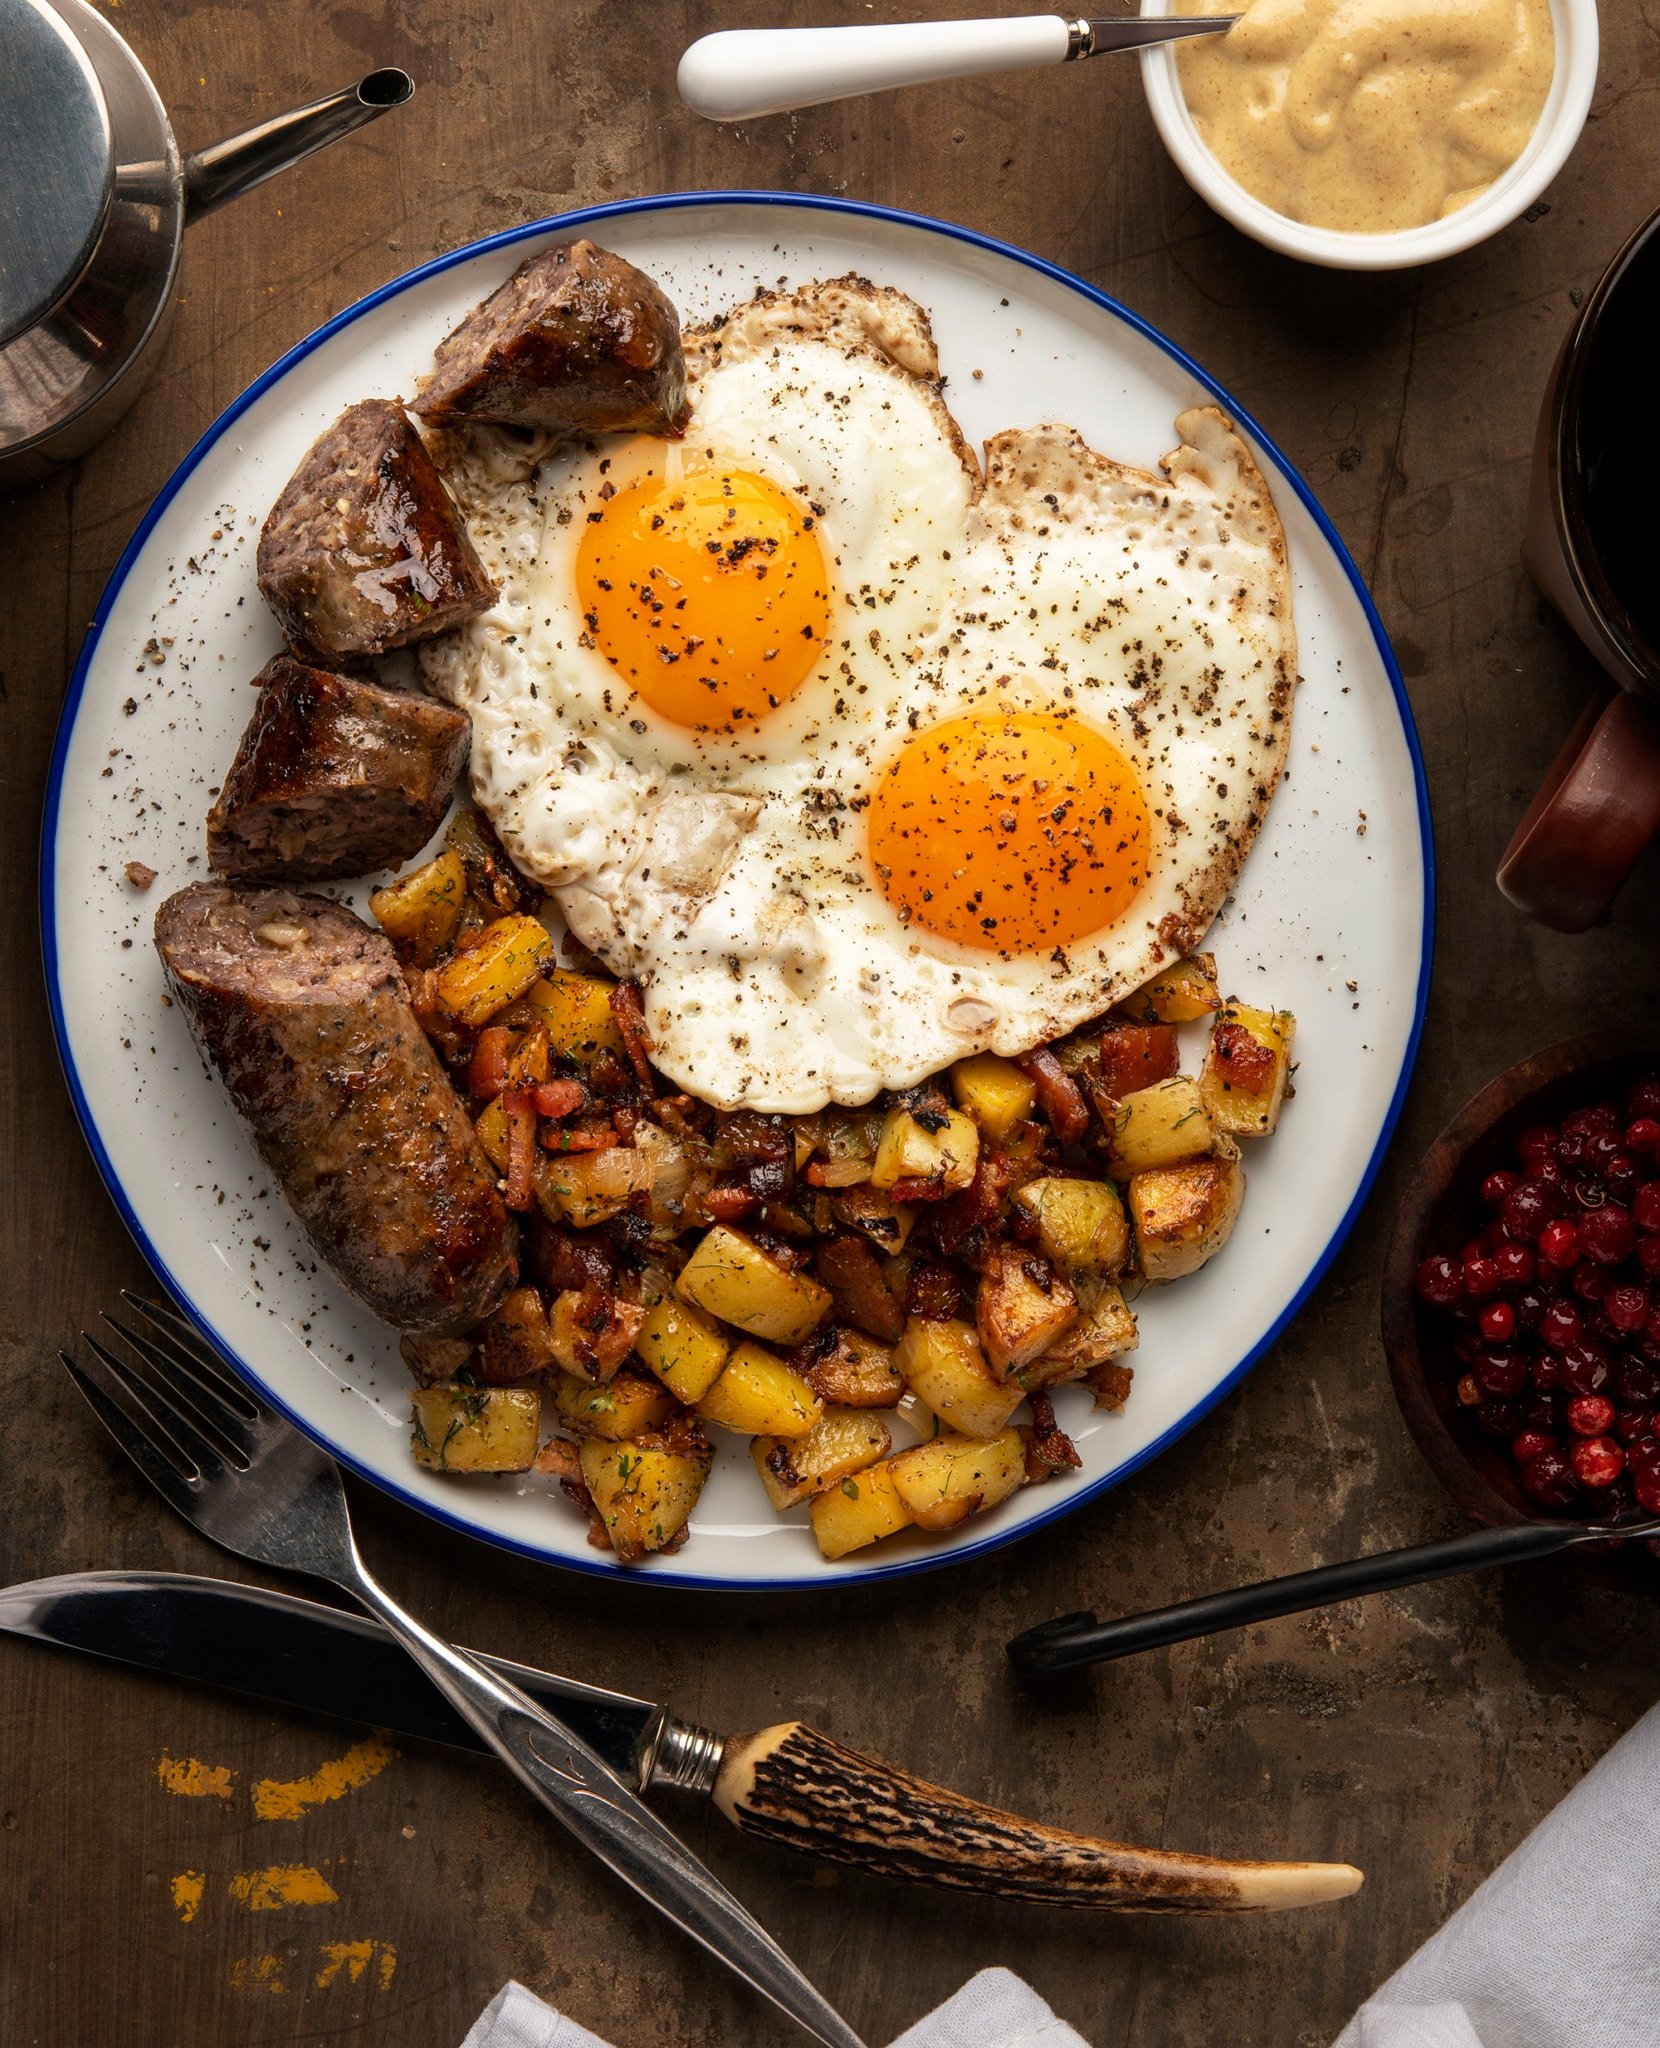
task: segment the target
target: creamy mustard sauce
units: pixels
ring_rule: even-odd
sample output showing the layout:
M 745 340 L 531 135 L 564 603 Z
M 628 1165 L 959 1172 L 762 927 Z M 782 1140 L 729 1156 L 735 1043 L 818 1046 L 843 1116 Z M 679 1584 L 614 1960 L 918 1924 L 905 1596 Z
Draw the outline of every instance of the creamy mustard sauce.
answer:
M 1472 202 L 1522 153 L 1537 123 L 1550 88 L 1556 52 L 1549 0 L 1253 0 L 1230 33 L 1180 43 L 1176 56 L 1184 97 L 1205 143 L 1234 180 L 1284 217 L 1339 232 L 1381 233 L 1429 224 Z M 1236 12 L 1239 0 L 1185 0 L 1181 14 Z

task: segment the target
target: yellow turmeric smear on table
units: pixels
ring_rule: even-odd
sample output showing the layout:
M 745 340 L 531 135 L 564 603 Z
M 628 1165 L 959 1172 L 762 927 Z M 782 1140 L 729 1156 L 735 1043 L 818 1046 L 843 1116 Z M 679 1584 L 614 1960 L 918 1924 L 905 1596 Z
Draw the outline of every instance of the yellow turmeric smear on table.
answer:
M 260 1780 L 253 1788 L 252 1797 L 255 1814 L 265 1820 L 299 1819 L 315 1806 L 336 1800 L 374 1778 L 398 1753 L 384 1737 L 377 1734 L 365 1738 L 337 1758 L 327 1761 L 307 1776 L 288 1781 Z
M 171 1795 L 185 1797 L 216 1797 L 227 1801 L 233 1796 L 234 1774 L 228 1766 L 210 1766 L 193 1757 L 173 1758 L 165 1749 L 157 1761 L 157 1773 L 160 1784 Z
M 1253 0 L 1232 31 L 1181 43 L 1176 59 L 1183 96 L 1203 140 L 1226 172 L 1247 191 L 1289 220 L 1341 232 L 1382 233 L 1430 224 L 1471 203 L 1522 154 L 1539 120 L 1552 82 L 1556 53 L 1549 0 Z M 1211 15 L 1238 11 L 1239 0 L 1176 0 L 1179 14 Z
M 275 1866 L 231 1876 L 228 1887 L 231 1898 L 251 1912 L 270 1911 L 292 1906 L 323 1905 L 337 1902 L 339 1894 L 316 1868 L 301 1865 Z

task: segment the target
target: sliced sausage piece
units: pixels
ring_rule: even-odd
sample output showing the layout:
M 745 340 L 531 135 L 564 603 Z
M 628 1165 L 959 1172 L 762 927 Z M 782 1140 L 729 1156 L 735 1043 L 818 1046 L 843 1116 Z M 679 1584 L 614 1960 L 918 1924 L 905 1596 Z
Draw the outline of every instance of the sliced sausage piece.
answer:
M 240 889 L 204 881 L 173 895 L 157 912 L 155 938 L 174 1000 L 315 1247 L 345 1286 L 399 1331 L 423 1335 L 458 1334 L 486 1317 L 516 1279 L 518 1238 L 466 1113 L 415 1018 L 391 946 L 344 906 L 281 888 Z
M 434 635 L 489 607 L 498 595 L 473 547 L 458 509 L 423 442 L 400 403 L 371 399 L 348 408 L 310 450 L 266 519 L 257 550 L 258 586 L 296 649 L 323 662 L 384 652 Z
M 308 881 L 364 874 L 401 863 L 427 842 L 444 815 L 467 752 L 470 725 L 466 715 L 415 692 L 387 690 L 372 683 L 321 670 L 281 653 L 260 674 L 261 696 L 207 824 L 208 858 L 216 871 L 246 882 Z
M 436 421 L 475 420 L 575 434 L 628 430 L 675 436 L 683 429 L 687 415 L 685 372 L 677 310 L 655 282 L 623 259 L 583 239 L 532 256 L 466 318 L 436 350 L 434 374 L 412 405 L 417 415 Z

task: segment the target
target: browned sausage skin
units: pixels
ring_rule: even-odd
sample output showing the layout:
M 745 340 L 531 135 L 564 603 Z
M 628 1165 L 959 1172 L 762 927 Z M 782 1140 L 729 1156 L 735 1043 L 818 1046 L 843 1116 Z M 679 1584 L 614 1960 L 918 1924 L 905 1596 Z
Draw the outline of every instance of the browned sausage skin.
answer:
M 470 723 L 464 714 L 414 692 L 386 690 L 373 683 L 316 669 L 284 653 L 273 659 L 258 678 L 261 694 L 207 825 L 209 862 L 218 872 L 246 882 L 311 881 L 363 874 L 400 863 L 422 847 L 441 821 L 467 753 Z
M 436 350 L 434 373 L 411 408 L 433 422 L 482 421 L 573 434 L 628 430 L 676 436 L 683 429 L 688 412 L 678 313 L 656 283 L 623 259 L 583 239 L 532 256 L 466 318 Z
M 460 1333 L 486 1316 L 517 1277 L 518 1236 L 462 1105 L 415 1018 L 390 944 L 343 906 L 281 888 L 240 889 L 204 881 L 173 895 L 156 914 L 155 939 L 175 1002 L 321 1257 L 347 1287 L 395 1329 L 426 1335 Z
M 488 608 L 498 595 L 472 545 L 459 512 L 421 438 L 400 403 L 370 399 L 348 408 L 313 446 L 276 502 L 262 529 L 257 555 L 258 586 L 296 649 L 325 663 L 376 654 L 430 637 Z

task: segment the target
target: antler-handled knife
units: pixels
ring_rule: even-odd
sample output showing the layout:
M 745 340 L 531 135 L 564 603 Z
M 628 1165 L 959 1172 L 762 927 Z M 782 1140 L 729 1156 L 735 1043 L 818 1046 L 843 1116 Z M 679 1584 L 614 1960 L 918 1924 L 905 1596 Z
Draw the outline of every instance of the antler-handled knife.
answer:
M 856 1752 L 797 1721 L 727 1738 L 680 1721 L 660 1705 L 480 1653 L 482 1661 L 560 1718 L 639 1791 L 664 1785 L 708 1796 L 740 1832 L 891 1878 L 1074 1908 L 1216 1913 L 1277 1910 L 1346 1897 L 1360 1886 L 1363 1874 L 1348 1864 L 1219 1860 L 1089 1838 L 1001 1812 Z M 0 1592 L 0 1630 L 307 1710 L 473 1751 L 485 1747 L 400 1648 L 373 1622 L 293 1595 L 210 1578 L 160 1573 L 91 1571 L 28 1582 Z

